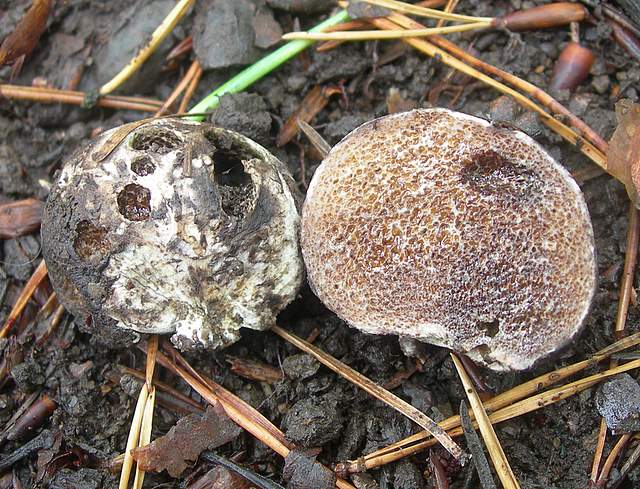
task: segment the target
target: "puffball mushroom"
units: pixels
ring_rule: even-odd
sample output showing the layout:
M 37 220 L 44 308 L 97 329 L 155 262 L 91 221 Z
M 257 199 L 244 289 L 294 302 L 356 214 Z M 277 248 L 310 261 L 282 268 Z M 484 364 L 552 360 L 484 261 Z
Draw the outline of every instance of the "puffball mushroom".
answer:
M 332 149 L 314 174 L 303 209 L 301 245 L 311 287 L 324 304 L 353 327 L 372 334 L 395 334 L 462 352 L 494 370 L 522 370 L 565 345 L 580 331 L 596 289 L 596 263 L 592 225 L 581 191 L 567 171 L 525 133 L 495 126 L 485 120 L 444 109 L 427 109 L 391 115 L 369 122 L 354 130 Z
M 177 119 L 157 119 L 135 128 L 104 158 L 105 149 L 118 140 L 119 129 L 109 130 L 77 151 L 66 163 L 47 200 L 42 223 L 43 253 L 57 297 L 72 313 L 95 332 L 118 327 L 145 333 L 173 333 L 172 341 L 182 349 L 199 346 L 217 349 L 238 340 L 240 327 L 262 330 L 273 324 L 277 313 L 295 297 L 303 277 L 303 265 L 299 249 L 299 215 L 292 179 L 285 166 L 260 145 L 237 133 L 207 124 Z

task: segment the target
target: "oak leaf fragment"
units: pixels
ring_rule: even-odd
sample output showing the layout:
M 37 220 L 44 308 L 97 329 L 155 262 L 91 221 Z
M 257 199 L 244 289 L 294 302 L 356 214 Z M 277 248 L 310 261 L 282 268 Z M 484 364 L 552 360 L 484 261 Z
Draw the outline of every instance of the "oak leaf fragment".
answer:
M 615 107 L 618 125 L 609 143 L 609 148 L 607 152 L 607 171 L 623 183 L 631 200 L 637 207 L 639 206 L 638 191 L 640 187 L 640 105 L 627 99 L 621 99 Z
M 140 469 L 146 472 L 160 472 L 166 469 L 170 476 L 176 478 L 197 459 L 201 452 L 207 449 L 213 449 L 231 441 L 240 433 L 241 429 L 228 418 L 220 405 L 216 404 L 215 406 L 209 406 L 204 414 L 192 414 L 180 419 L 174 427 L 165 435 L 143 447 L 134 449 L 132 454 Z

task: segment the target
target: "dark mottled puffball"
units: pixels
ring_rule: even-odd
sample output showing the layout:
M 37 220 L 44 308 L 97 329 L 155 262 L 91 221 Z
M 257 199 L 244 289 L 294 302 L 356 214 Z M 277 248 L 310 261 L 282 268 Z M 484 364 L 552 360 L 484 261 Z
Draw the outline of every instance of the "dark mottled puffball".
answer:
M 627 433 L 640 430 L 640 384 L 632 377 L 629 374 L 623 373 L 602 384 L 598 390 L 595 399 L 597 409 L 604 419 L 608 427 L 614 433 Z
M 495 370 L 525 369 L 568 343 L 579 332 L 590 307 L 596 286 L 596 259 L 591 221 L 582 193 L 567 171 L 526 134 L 494 125 L 484 120 L 444 109 L 428 109 L 395 114 L 366 123 L 353 131 L 332 149 L 313 176 L 303 210 L 301 244 L 310 283 L 321 301 L 352 326 L 372 334 L 397 334 L 462 352 Z
M 293 182 L 285 167 L 264 148 L 237 133 L 209 125 L 177 119 L 158 119 L 127 131 L 120 128 L 108 131 L 83 146 L 66 162 L 48 198 L 42 222 L 43 252 L 53 286 L 62 302 L 91 332 L 108 337 L 114 331 L 130 330 L 146 333 L 173 333 L 172 340 L 182 349 L 198 346 L 217 349 L 238 340 L 240 327 L 262 330 L 271 327 L 277 313 L 295 297 L 303 277 L 303 266 L 299 251 L 299 216 Z M 115 144 L 113 151 L 104 151 Z

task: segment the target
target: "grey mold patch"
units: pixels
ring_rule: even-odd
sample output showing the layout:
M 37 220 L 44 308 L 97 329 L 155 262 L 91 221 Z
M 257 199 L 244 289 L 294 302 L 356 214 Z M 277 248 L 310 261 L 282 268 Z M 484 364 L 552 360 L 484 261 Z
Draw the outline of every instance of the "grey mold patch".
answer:
M 42 224 L 43 252 L 54 288 L 63 304 L 91 331 L 111 337 L 114 327 L 145 333 L 173 333 L 172 341 L 182 349 L 200 346 L 217 349 L 238 340 L 240 327 L 263 330 L 274 324 L 276 314 L 295 297 L 304 273 L 298 245 L 299 215 L 291 178 L 284 166 L 261 146 L 236 133 L 210 125 L 162 118 L 133 130 L 104 161 L 94 162 L 93 155 L 114 132 L 109 130 L 76 152 L 66 163 L 47 201 Z

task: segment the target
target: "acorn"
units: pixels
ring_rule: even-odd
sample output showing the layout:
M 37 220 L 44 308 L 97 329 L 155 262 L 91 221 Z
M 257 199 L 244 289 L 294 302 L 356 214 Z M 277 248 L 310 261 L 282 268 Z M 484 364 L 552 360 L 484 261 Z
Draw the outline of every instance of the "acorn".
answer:
M 426 109 L 385 116 L 358 127 L 332 149 L 313 176 L 303 208 L 301 242 L 309 283 L 322 302 L 355 329 L 374 334 L 393 334 L 456 350 L 495 370 L 523 370 L 568 344 L 581 330 L 596 290 L 596 259 L 592 226 L 583 195 L 571 175 L 538 144 L 522 132 L 494 125 L 482 119 L 444 109 Z
M 61 303 L 89 330 L 106 338 L 119 330 L 173 335 L 171 340 L 182 349 L 197 347 L 221 348 L 239 339 L 241 327 L 259 330 L 270 328 L 276 316 L 296 295 L 304 275 L 298 239 L 300 220 L 293 181 L 285 166 L 260 145 L 237 133 L 207 124 L 166 117 L 135 126 L 128 134 L 120 127 L 104 133 L 77 150 L 65 164 L 46 202 L 42 224 L 43 253 L 51 281 Z

